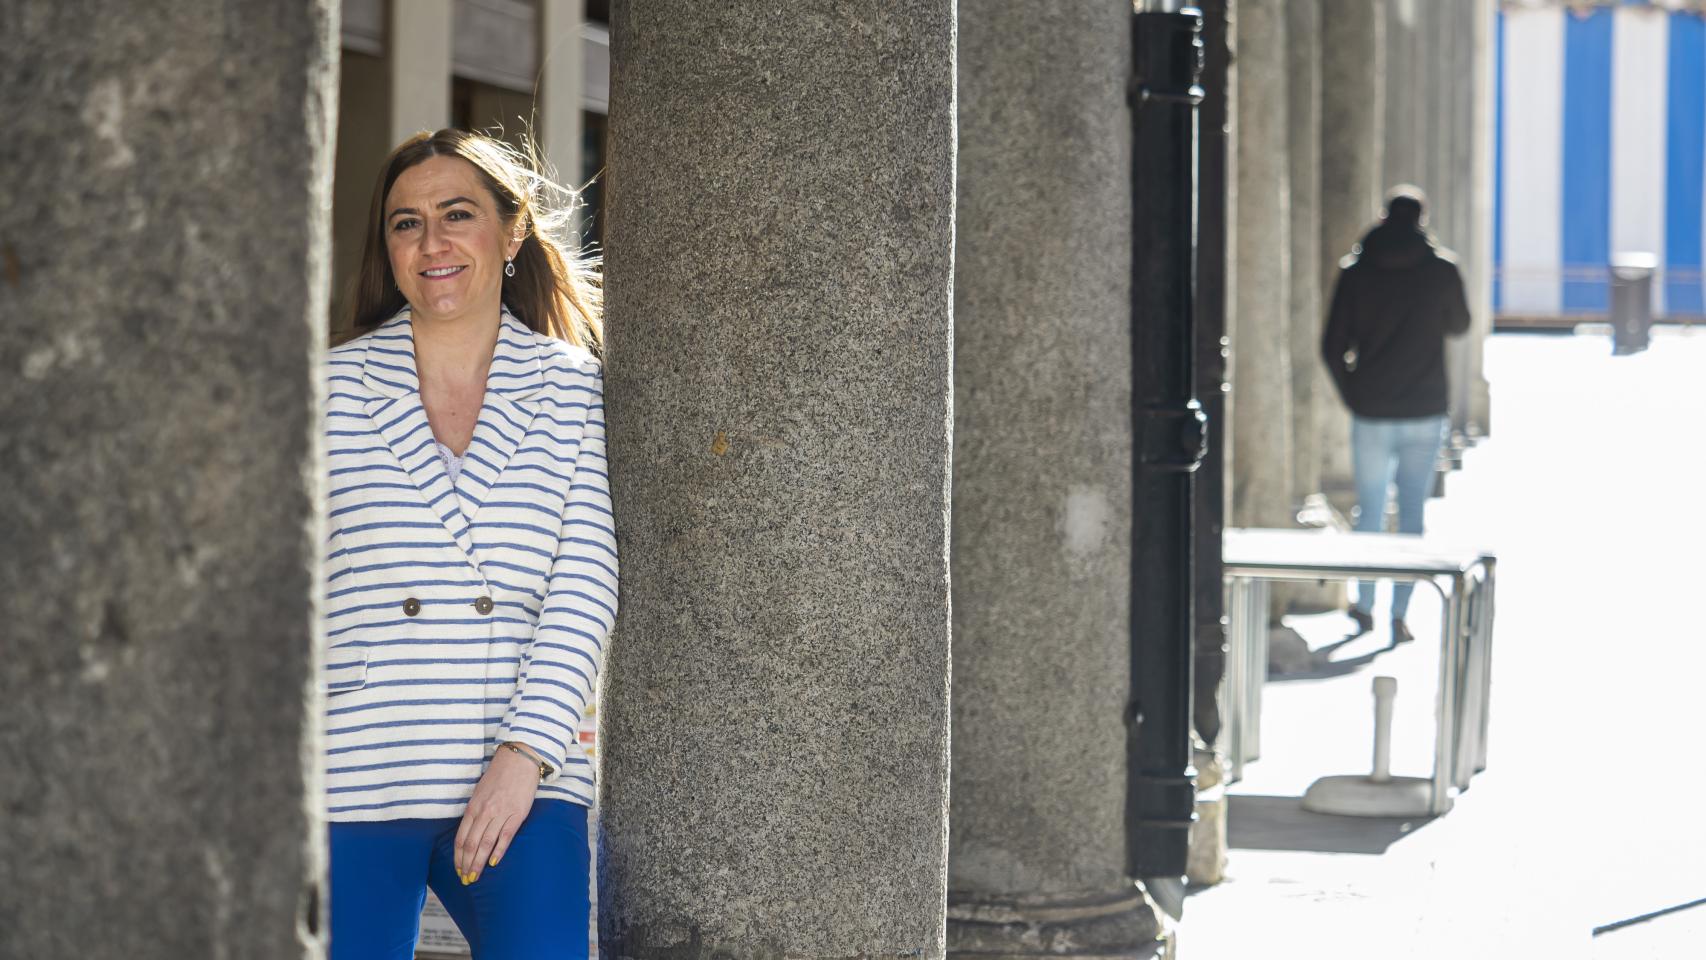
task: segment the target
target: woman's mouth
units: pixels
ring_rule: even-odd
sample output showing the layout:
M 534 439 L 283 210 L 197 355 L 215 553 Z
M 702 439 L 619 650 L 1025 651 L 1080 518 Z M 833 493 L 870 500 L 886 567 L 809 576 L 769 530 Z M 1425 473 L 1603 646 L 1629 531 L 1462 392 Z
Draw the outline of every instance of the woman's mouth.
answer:
M 429 279 L 443 279 L 457 275 L 466 268 L 463 266 L 446 267 L 434 268 L 421 272 L 420 276 Z

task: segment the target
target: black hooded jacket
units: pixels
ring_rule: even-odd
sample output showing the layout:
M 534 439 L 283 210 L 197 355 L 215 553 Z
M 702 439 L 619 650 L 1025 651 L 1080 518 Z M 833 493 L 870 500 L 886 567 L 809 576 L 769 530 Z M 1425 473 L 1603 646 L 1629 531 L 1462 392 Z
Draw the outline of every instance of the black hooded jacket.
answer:
M 1322 355 L 1348 408 L 1360 417 L 1385 419 L 1417 418 L 1447 413 L 1449 404 L 1443 340 L 1466 332 L 1470 319 L 1463 283 L 1452 254 L 1435 246 L 1429 236 L 1416 226 L 1388 221 L 1369 230 L 1355 252 L 1342 262 L 1322 340 Z M 1347 352 L 1354 352 L 1354 370 L 1347 360 Z

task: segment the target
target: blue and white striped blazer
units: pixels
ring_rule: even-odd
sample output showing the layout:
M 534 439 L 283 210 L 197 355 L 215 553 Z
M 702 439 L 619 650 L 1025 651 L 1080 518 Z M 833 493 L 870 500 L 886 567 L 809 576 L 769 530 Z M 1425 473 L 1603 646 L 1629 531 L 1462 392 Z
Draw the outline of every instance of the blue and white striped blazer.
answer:
M 328 809 L 332 821 L 459 817 L 498 742 L 514 740 L 531 746 L 557 770 L 537 795 L 593 804 L 594 773 L 577 739 L 617 609 L 618 562 L 608 484 L 601 364 L 588 351 L 532 331 L 505 310 L 479 416 L 457 485 L 452 486 L 435 446 L 419 391 L 409 313 L 406 309 L 374 331 L 330 351 L 328 375 L 329 535 L 326 576 L 326 724 Z

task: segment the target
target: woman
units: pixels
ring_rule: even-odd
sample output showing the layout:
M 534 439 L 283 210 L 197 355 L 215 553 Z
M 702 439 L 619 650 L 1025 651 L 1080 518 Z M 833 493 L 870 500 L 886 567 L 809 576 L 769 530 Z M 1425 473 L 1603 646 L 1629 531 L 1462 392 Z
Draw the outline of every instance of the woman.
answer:
M 597 292 L 588 264 L 575 259 L 551 235 L 567 211 L 545 205 L 550 185 L 517 151 L 479 134 L 445 130 L 408 139 L 387 158 L 376 184 L 354 303 L 355 338 L 330 351 L 327 437 L 330 471 L 330 536 L 327 566 L 327 789 L 331 847 L 331 935 L 334 960 L 411 958 L 426 888 L 435 890 L 481 960 L 586 957 L 588 924 L 587 810 L 593 800 L 593 772 L 577 740 L 617 606 L 617 559 L 607 475 Z

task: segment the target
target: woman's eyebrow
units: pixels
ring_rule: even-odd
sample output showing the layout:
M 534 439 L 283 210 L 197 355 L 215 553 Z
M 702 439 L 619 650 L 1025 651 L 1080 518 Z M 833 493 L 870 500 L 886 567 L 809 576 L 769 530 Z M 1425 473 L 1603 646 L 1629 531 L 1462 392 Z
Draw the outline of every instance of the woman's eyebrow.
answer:
M 459 203 L 466 203 L 477 206 L 476 201 L 464 196 L 458 196 L 440 202 L 436 205 L 438 209 L 444 209 Z M 393 210 L 387 215 L 387 220 L 401 214 L 419 215 L 420 210 L 410 207 L 401 207 Z

